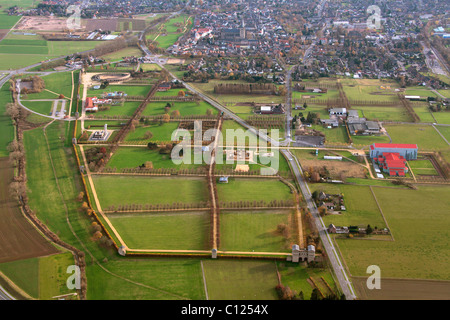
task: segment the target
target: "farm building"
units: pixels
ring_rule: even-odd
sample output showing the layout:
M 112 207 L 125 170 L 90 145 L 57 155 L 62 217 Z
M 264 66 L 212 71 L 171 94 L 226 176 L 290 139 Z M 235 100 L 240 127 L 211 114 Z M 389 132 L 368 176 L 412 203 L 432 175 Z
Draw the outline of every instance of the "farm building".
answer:
M 87 96 L 85 103 L 85 110 L 90 112 L 94 112 L 98 111 L 98 106 L 94 104 L 93 99 L 94 98 L 88 97 Z
M 384 153 L 373 160 L 384 172 L 389 173 L 390 176 L 405 176 L 408 171 L 405 158 L 397 153 Z
M 418 146 L 415 144 L 404 144 L 382 143 L 375 143 L 370 146 L 370 158 L 373 159 L 383 155 L 383 153 L 397 153 L 405 159 L 409 161 L 409 160 L 413 160 L 417 159 L 418 151 Z
M 332 115 L 346 115 L 347 113 L 347 109 L 345 108 L 333 108 L 329 109 L 329 114 Z
M 282 114 L 285 112 L 283 106 L 280 104 L 272 106 L 261 106 L 260 109 L 260 113 L 263 114 Z
M 164 82 L 162 83 L 158 86 L 157 91 L 167 91 L 171 89 L 172 88 L 172 84 L 169 82 Z

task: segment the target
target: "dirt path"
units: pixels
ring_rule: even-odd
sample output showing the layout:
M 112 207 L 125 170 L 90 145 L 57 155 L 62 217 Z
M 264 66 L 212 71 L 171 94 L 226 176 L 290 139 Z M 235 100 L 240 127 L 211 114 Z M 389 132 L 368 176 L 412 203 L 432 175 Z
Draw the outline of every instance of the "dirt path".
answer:
M 120 235 L 114 227 L 110 221 L 104 213 L 100 204 L 92 178 L 91 173 L 87 164 L 87 161 L 85 156 L 84 149 L 82 145 L 79 146 L 83 161 L 85 163 L 86 175 L 88 179 L 91 190 L 97 209 L 98 213 L 100 213 L 100 214 L 114 233 L 117 238 L 122 246 L 127 247 Z

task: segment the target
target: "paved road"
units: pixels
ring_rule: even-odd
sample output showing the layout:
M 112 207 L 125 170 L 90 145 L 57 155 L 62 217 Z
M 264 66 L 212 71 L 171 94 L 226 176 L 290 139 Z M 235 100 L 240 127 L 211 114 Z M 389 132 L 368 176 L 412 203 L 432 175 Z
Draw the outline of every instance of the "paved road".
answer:
M 318 232 L 335 274 L 343 292 L 347 300 L 352 300 L 356 298 L 355 294 L 350 281 L 346 274 L 345 270 L 334 246 L 316 206 L 312 198 L 311 193 L 307 184 L 303 177 L 302 169 L 297 159 L 293 156 L 289 150 L 281 150 L 288 160 L 292 168 L 294 174 L 299 185 L 309 210 L 314 218 Z
M 0 300 L 17 300 L 12 296 L 1 286 L 0 287 Z

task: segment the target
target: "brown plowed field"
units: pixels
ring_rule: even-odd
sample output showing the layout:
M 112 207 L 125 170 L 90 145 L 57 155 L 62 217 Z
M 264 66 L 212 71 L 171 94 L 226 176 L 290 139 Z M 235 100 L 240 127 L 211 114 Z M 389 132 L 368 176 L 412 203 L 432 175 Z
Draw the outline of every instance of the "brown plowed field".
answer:
M 9 163 L 8 158 L 0 158 L 0 263 L 17 260 L 47 255 L 56 253 L 59 251 L 43 237 L 29 222 L 22 214 L 19 207 L 16 202 L 10 200 L 8 189 L 13 176 L 13 169 Z
M 381 278 L 381 289 L 368 290 L 366 283 L 367 278 L 361 277 L 352 277 L 352 281 L 355 288 L 359 299 L 364 300 L 446 300 L 450 299 L 450 281 L 421 280 L 405 279 L 385 279 Z

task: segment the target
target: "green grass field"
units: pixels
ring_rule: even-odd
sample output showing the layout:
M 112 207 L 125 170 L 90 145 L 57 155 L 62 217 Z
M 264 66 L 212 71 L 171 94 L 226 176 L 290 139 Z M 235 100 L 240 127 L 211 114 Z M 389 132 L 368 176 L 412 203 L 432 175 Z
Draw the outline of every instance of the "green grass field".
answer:
M 359 186 L 346 185 L 314 184 L 309 184 L 311 192 L 317 190 L 332 194 L 338 194 L 342 193 L 344 197 L 344 204 L 347 210 L 338 215 L 326 215 L 323 219 L 326 226 L 332 223 L 338 226 L 346 226 L 355 225 L 366 226 L 369 224 L 373 227 L 377 226 L 379 229 L 386 227 L 375 201 L 375 200 L 368 186 L 358 185 Z
M 45 99 L 54 99 L 58 98 L 59 94 L 63 94 L 67 98 L 71 98 L 72 86 L 72 76 L 71 72 L 59 72 L 40 77 L 45 81 L 45 89 L 38 93 L 33 93 L 27 94 L 26 100 Z M 77 77 L 74 72 L 74 82 Z
M 383 188 L 374 188 L 374 191 L 395 238 L 395 241 L 368 241 L 338 240 L 339 248 L 352 275 L 357 276 L 367 276 L 366 270 L 369 265 L 376 265 L 380 267 L 383 277 L 448 280 L 448 262 L 450 258 L 447 243 L 444 239 L 448 238 L 448 231 L 441 227 L 449 223 L 448 210 L 450 203 L 448 196 L 449 188 L 444 186 L 419 186 L 418 190 Z M 426 268 L 418 261 L 427 261 Z
M 166 177 L 118 176 L 98 175 L 93 177 L 94 182 L 101 206 L 105 209 L 109 206 L 114 206 L 128 204 L 171 204 L 176 202 L 187 203 L 197 203 L 207 200 L 207 188 L 204 179 L 200 178 L 176 178 Z
M 401 143 L 418 144 L 419 151 L 423 151 L 427 150 L 431 151 L 438 150 L 443 150 L 448 149 L 448 145 L 436 131 L 432 126 L 426 125 L 384 125 L 391 138 L 393 143 Z
M 11 28 L 19 21 L 20 17 L 18 16 L 11 16 L 7 14 L 3 13 L 0 13 L 0 29 L 9 29 Z
M 7 45 L 5 46 L 0 43 L 0 69 L 15 69 L 25 67 L 30 65 L 73 53 L 86 51 L 94 48 L 102 41 L 47 41 L 46 46 L 28 46 L 27 42 L 32 40 L 23 39 L 23 45 Z
M 257 200 L 255 201 L 265 200 L 267 203 L 273 200 L 288 200 L 293 199 L 293 195 L 292 195 L 289 187 L 276 179 L 260 179 L 238 178 L 229 178 L 229 182 L 226 184 L 217 184 L 218 196 L 221 201 L 250 201 Z
M 288 239 L 281 234 L 277 232 L 277 225 L 282 224 L 289 225 L 289 216 L 291 213 L 287 211 L 268 211 L 264 212 L 252 211 L 241 211 L 237 212 L 233 211 L 222 211 L 220 219 L 220 230 L 221 240 L 219 250 L 230 251 L 281 252 L 285 252 L 290 250 Z
M 199 164 L 194 164 L 194 160 L 193 155 L 191 159 L 193 163 L 191 164 L 180 164 L 178 165 L 173 162 L 169 155 L 161 154 L 156 150 L 150 150 L 145 147 L 120 147 L 114 154 L 109 161 L 107 166 L 113 168 L 119 169 L 126 168 L 135 168 L 143 164 L 148 161 L 152 161 L 154 169 L 165 168 L 175 168 L 179 169 L 196 168 L 201 167 L 205 163 Z
M 23 102 L 22 100 L 22 104 L 28 108 L 34 111 L 44 115 L 48 115 L 52 112 L 53 108 L 53 102 L 51 101 L 28 101 L 24 100 Z M 60 109 L 60 106 L 58 103 L 57 111 L 61 110 Z
M 312 129 L 320 131 L 324 133 L 325 135 L 325 144 L 331 145 L 338 144 L 348 144 L 348 140 L 347 131 L 345 127 L 346 126 L 340 126 L 337 128 L 333 128 L 329 129 L 324 127 L 321 125 L 312 125 Z
M 223 260 L 219 259 L 213 260 L 210 259 L 202 261 L 205 276 L 209 299 L 214 300 L 272 300 L 277 299 L 275 287 L 277 283 L 276 266 L 274 261 L 261 261 L 241 260 L 237 262 L 230 260 Z
M 141 102 L 137 101 L 131 101 L 129 102 L 124 102 L 123 105 L 111 105 L 109 110 L 105 110 L 96 112 L 95 116 L 100 118 L 103 116 L 107 117 L 112 116 L 132 116 L 133 114 L 139 106 Z
M 369 120 L 388 121 L 408 122 L 412 121 L 406 109 L 398 107 L 370 107 L 356 106 L 352 108 L 359 109 L 363 116 Z
M 130 215 L 116 214 L 109 214 L 108 217 L 127 245 L 131 249 L 150 249 L 173 250 L 208 250 L 209 228 L 209 218 L 208 213 L 153 213 L 149 214 L 134 214 Z
M 176 110 L 179 110 L 181 116 L 200 115 L 206 115 L 207 110 L 210 109 L 214 115 L 218 113 L 217 109 L 213 108 L 210 104 L 204 101 L 197 102 L 199 103 L 193 102 L 169 102 L 172 106 L 169 111 L 169 114 Z M 155 102 L 150 102 L 144 110 L 142 114 L 144 116 L 148 116 L 161 115 L 165 113 L 165 109 L 164 109 L 168 102 L 160 101 L 153 101 Z
M 132 259 L 111 259 L 106 263 L 101 265 L 113 274 L 107 273 L 97 265 L 87 267 L 87 276 L 89 283 L 87 299 L 92 300 L 176 300 L 184 299 L 203 300 L 206 298 L 204 290 L 200 260 L 196 259 L 163 258 L 159 257 L 158 258 Z
M 132 131 L 126 136 L 125 141 L 129 142 L 133 142 L 133 141 L 141 143 L 143 142 L 158 141 L 162 141 L 167 142 L 171 141 L 172 133 L 177 130 L 179 122 L 169 122 L 161 125 L 159 124 L 155 124 L 145 125 L 137 127 L 134 131 Z M 146 132 L 150 131 L 153 135 L 151 139 L 143 139 Z

